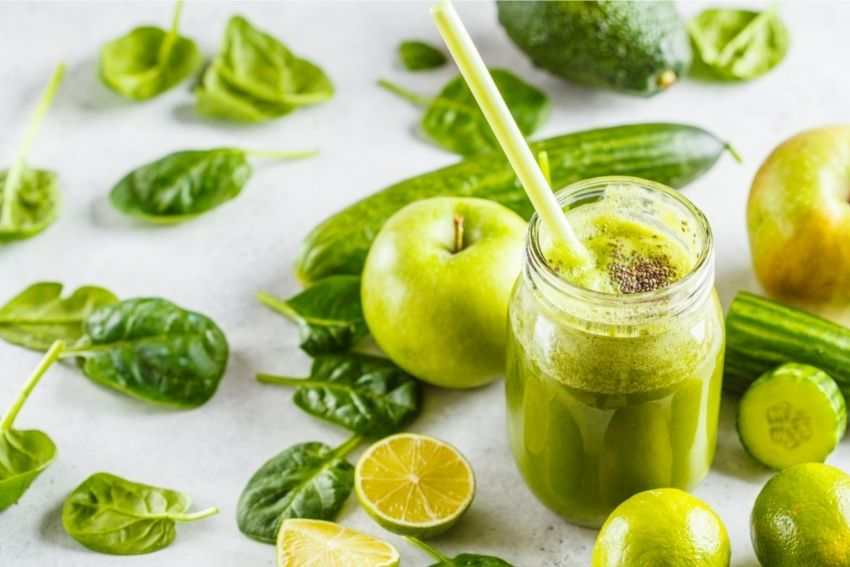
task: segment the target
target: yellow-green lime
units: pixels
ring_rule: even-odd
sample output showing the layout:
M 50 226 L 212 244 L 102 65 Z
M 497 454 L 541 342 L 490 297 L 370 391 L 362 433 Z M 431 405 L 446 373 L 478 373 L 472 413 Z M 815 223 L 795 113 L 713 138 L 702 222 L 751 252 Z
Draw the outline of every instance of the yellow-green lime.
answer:
M 277 537 L 277 557 L 278 567 L 326 567 L 334 566 L 357 567 L 398 567 L 401 560 L 397 550 L 391 545 L 373 537 L 331 522 L 305 519 L 291 519 L 283 521 Z
M 388 437 L 372 445 L 361 458 L 355 470 L 355 490 L 360 503 L 370 516 L 386 529 L 398 534 L 426 538 L 440 534 L 455 524 L 471 504 L 475 491 L 474 475 L 468 462 L 454 447 L 431 437 L 406 433 Z
M 834 467 L 819 463 L 808 463 L 787 468 L 773 477 L 764 487 L 756 500 L 751 517 L 751 535 L 756 554 L 762 565 L 772 567 L 850 567 L 850 475 Z
M 669 488 L 645 491 L 632 496 L 617 507 L 603 525 L 598 535 L 593 552 L 592 567 L 729 567 L 731 550 L 726 528 L 715 512 L 701 500 L 681 490 Z

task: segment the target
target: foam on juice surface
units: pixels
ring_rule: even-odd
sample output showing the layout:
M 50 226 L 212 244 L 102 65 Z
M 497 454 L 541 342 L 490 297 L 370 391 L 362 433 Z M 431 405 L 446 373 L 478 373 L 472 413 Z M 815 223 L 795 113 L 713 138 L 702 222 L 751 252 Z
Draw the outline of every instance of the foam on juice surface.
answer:
M 569 252 L 564 250 L 543 235 L 542 245 L 547 264 L 563 279 L 581 288 L 609 294 L 627 294 L 651 291 L 666 287 L 688 274 L 693 269 L 697 255 L 687 244 L 687 237 L 691 230 L 680 217 L 672 212 L 656 216 L 650 221 L 638 213 L 630 214 L 623 204 L 631 192 L 631 188 L 617 185 L 609 188 L 605 199 L 566 211 L 569 222 L 589 253 L 590 261 L 578 264 Z

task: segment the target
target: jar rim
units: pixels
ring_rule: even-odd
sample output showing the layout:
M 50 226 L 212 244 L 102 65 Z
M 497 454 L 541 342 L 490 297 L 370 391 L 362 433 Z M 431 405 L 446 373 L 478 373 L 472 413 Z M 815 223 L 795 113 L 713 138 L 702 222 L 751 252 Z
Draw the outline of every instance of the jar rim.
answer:
M 683 310 L 692 303 L 686 299 L 699 295 L 704 288 L 713 289 L 714 263 L 714 238 L 708 219 L 700 209 L 678 191 L 659 183 L 641 178 L 625 176 L 606 176 L 592 178 L 571 184 L 556 193 L 556 197 L 562 208 L 578 201 L 584 191 L 596 189 L 615 184 L 626 184 L 636 186 L 654 193 L 662 194 L 683 207 L 686 213 L 695 223 L 695 229 L 702 239 L 701 248 L 693 266 L 688 273 L 668 286 L 651 291 L 628 294 L 620 294 L 588 289 L 572 283 L 561 277 L 546 261 L 540 242 L 541 220 L 535 212 L 529 223 L 526 244 L 527 267 L 556 293 L 585 303 L 613 308 L 639 308 L 662 304 L 669 306 L 671 302 L 683 304 Z

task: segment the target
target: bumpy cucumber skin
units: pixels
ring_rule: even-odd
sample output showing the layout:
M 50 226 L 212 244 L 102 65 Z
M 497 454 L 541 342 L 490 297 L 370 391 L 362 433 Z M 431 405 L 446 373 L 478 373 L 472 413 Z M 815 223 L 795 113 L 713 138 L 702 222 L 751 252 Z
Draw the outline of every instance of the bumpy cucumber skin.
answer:
M 691 48 L 686 29 L 672 1 L 634 2 L 594 0 L 585 1 L 498 1 L 498 13 L 500 22 L 516 45 L 528 55 L 535 65 L 565 79 L 588 85 L 605 87 L 633 94 L 648 96 L 657 94 L 686 72 L 691 62 Z
M 727 390 L 739 393 L 744 391 L 756 378 L 786 362 L 797 362 L 812 365 L 826 372 L 837 384 L 846 399 L 850 394 L 850 329 L 814 315 L 747 292 L 740 292 L 733 301 L 728 312 L 726 322 L 726 333 L 727 341 L 724 374 L 724 386 Z
M 772 448 L 764 445 L 766 441 L 758 439 L 750 439 L 743 422 L 749 419 L 766 419 L 766 416 L 747 416 L 748 407 L 764 387 L 771 385 L 780 385 L 776 382 L 805 384 L 823 395 L 826 406 L 834 412 L 835 421 L 834 428 L 830 431 L 812 431 L 813 435 L 832 435 L 831 443 L 824 454 L 818 457 L 819 462 L 824 462 L 838 444 L 846 431 L 847 423 L 847 414 L 845 400 L 833 379 L 822 370 L 806 364 L 788 363 L 766 373 L 753 382 L 739 401 L 736 424 L 737 433 L 745 450 L 757 461 L 765 466 L 775 470 L 781 470 L 810 460 L 795 462 L 781 462 L 782 455 L 772 454 Z M 794 399 L 787 399 L 794 409 Z
M 360 275 L 371 243 L 387 219 L 406 205 L 416 200 L 441 196 L 475 197 L 493 200 L 513 210 L 528 220 L 534 210 L 501 151 L 464 160 L 454 165 L 401 181 L 350 206 L 324 221 L 310 232 L 303 243 L 296 264 L 297 277 L 305 284 L 336 274 Z M 729 146 L 711 133 L 694 126 L 665 123 L 646 123 L 583 131 L 542 140 L 531 144 L 534 155 L 546 150 L 550 162 L 552 185 L 555 190 L 582 179 L 606 175 L 625 175 L 645 178 L 680 189 L 712 167 Z

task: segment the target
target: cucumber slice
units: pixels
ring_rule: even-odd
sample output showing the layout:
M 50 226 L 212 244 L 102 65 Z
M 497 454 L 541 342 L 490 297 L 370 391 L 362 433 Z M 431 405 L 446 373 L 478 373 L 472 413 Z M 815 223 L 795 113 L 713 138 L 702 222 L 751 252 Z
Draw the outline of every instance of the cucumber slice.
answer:
M 737 419 L 738 434 L 746 450 L 757 460 L 768 467 L 779 470 L 801 463 L 823 462 L 834 449 L 843 436 L 847 425 L 847 416 L 844 398 L 834 380 L 819 368 L 797 363 L 787 363 L 764 374 L 752 384 L 740 400 Z

